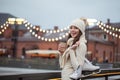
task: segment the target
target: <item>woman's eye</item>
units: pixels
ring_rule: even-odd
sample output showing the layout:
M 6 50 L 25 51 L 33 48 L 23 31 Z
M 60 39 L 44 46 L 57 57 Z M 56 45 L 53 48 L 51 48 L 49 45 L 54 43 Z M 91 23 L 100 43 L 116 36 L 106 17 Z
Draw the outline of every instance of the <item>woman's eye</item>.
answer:
M 75 26 L 70 26 L 70 29 L 79 29 Z
M 75 29 L 78 29 L 76 26 Z

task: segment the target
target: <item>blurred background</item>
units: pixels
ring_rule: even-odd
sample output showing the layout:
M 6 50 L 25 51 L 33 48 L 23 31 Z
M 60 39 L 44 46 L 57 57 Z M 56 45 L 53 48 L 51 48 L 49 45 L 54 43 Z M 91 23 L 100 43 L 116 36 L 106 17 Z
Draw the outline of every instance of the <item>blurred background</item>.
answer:
M 97 21 L 86 27 L 86 33 L 87 45 L 88 51 L 86 56 L 92 63 L 96 65 L 100 65 L 103 69 L 108 67 L 112 68 L 116 68 L 120 67 L 120 14 L 120 8 L 119 3 L 120 1 L 110 0 L 89 0 L 91 1 L 85 0 L 70 0 L 72 1 L 64 0 L 35 0 L 37 1 L 31 0 L 9 0 L 11 1 L 5 0 L 0 0 L 0 62 L 1 60 L 0 66 L 7 67 L 33 68 L 38 69 L 46 69 L 59 70 L 58 53 L 57 49 L 58 47 L 59 42 L 63 41 L 65 42 L 67 38 L 68 34 L 68 26 L 73 19 L 84 17 L 90 19 L 94 19 Z

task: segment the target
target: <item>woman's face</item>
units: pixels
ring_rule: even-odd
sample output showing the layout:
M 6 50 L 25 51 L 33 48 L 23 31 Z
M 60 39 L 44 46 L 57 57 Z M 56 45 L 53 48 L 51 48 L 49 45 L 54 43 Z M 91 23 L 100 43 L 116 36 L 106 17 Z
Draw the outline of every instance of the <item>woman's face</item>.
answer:
M 77 36 L 79 33 L 79 29 L 75 26 L 70 26 L 70 34 L 72 38 L 78 37 Z

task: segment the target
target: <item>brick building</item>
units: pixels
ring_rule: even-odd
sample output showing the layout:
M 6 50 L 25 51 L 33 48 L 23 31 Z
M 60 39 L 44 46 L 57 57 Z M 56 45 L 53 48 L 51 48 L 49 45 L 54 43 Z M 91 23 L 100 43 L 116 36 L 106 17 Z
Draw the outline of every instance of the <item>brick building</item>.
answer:
M 116 37 L 111 34 L 110 36 L 110 34 L 105 32 L 105 31 L 100 28 L 98 27 L 100 26 L 94 26 L 94 27 L 87 29 L 87 34 L 88 34 L 90 35 L 87 35 L 88 41 L 88 51 L 90 50 L 92 54 L 90 55 L 91 59 L 95 59 L 99 61 L 97 62 L 104 62 L 107 58 L 108 60 L 108 62 L 118 62 L 120 61 L 119 56 L 120 58 L 120 38 L 118 37 Z M 120 23 L 111 23 L 109 19 L 108 19 L 106 24 L 115 28 L 120 29 Z M 120 35 L 120 31 L 113 31 L 111 32 L 115 32 L 119 35 Z

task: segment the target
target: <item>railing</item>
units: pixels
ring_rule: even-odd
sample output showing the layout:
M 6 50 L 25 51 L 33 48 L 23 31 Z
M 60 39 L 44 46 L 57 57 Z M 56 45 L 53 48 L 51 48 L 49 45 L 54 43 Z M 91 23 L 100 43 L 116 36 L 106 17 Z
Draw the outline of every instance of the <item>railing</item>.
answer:
M 45 59 L 41 58 L 35 59 L 37 58 L 31 59 L 20 59 L 4 58 L 0 58 L 0 66 L 13 67 L 25 68 L 44 69 L 58 70 L 59 68 L 59 66 L 58 59 L 51 59 L 47 58 Z M 106 65 L 101 64 L 102 66 L 103 67 L 107 69 L 101 69 L 101 72 L 97 74 L 92 75 L 87 77 L 82 77 L 81 80 L 89 79 L 100 78 L 105 78 L 105 80 L 109 80 L 109 77 L 112 76 L 116 76 L 116 75 L 120 76 L 120 68 L 115 68 L 111 67 L 114 65 L 110 64 L 104 64 Z M 29 79 L 32 78 L 36 77 L 37 74 L 38 77 L 43 76 L 44 74 L 44 78 L 43 80 L 46 80 L 46 77 L 45 77 L 48 73 L 43 73 L 45 74 L 41 73 L 37 73 L 33 74 L 25 74 L 27 75 L 23 74 L 24 75 L 20 74 L 20 76 L 16 75 L 11 75 L 12 77 L 16 77 L 16 79 L 14 80 L 24 80 L 25 76 L 26 78 L 28 77 Z M 59 78 L 55 80 L 60 80 L 60 76 L 61 78 L 60 74 L 62 73 L 58 72 L 54 72 L 56 73 L 51 72 L 51 73 L 49 72 L 49 76 L 50 74 L 49 78 L 53 78 L 57 77 Z M 8 76 L 0 76 L 5 78 L 10 77 L 10 75 Z M 39 78 L 37 79 L 35 80 L 41 80 L 40 78 Z M 55 76 L 56 74 L 58 76 Z M 34 80 L 34 79 L 30 79 L 33 80 Z M 54 76 L 52 76 L 53 74 Z M 7 79 L 9 80 L 9 78 Z M 7 80 L 6 78 L 5 80 Z
M 104 80 L 109 80 L 108 77 L 118 75 L 120 76 L 120 68 L 113 68 L 111 69 L 101 69 L 101 72 L 97 74 L 94 74 L 90 76 L 84 77 L 81 78 L 81 80 L 87 79 L 96 78 L 104 77 L 106 79 Z M 120 80 L 120 77 L 119 78 Z
M 14 72 L 13 70 L 11 74 L 8 74 L 9 72 L 7 74 L 3 74 L 1 75 L 0 73 L 0 79 L 3 80 L 61 80 L 60 76 L 61 78 L 61 71 L 52 71 L 40 72 L 36 72 L 36 74 L 33 70 L 33 73 L 31 70 L 31 74 L 29 71 L 27 74 L 28 69 L 27 71 L 25 70 L 24 69 L 24 73 L 19 72 L 17 71 L 16 73 L 16 70 L 14 74 L 13 72 Z M 116 69 L 109 69 L 111 70 L 107 69 L 101 70 L 101 73 L 92 75 L 93 76 L 83 77 L 82 76 L 81 80 L 91 79 L 95 80 L 93 79 L 97 78 L 97 80 L 101 80 L 98 78 L 102 77 L 103 78 L 104 76 L 105 80 L 109 80 L 109 78 L 108 77 L 117 75 L 120 76 L 120 67 L 118 70 L 118 68 Z M 116 79 L 114 80 L 120 80 L 120 77 Z
M 97 79 L 97 80 L 101 80 L 99 79 L 98 78 L 104 78 L 105 80 L 109 80 L 109 77 L 112 76 L 119 76 L 119 78 L 115 79 L 116 80 L 120 80 L 120 72 L 120 68 L 114 68 L 112 69 L 102 69 L 100 73 L 91 75 L 86 77 L 81 77 L 80 80 L 87 80 L 85 79 L 89 80 L 87 79 L 93 79 L 97 78 Z M 61 80 L 61 78 L 54 78 L 52 79 L 48 79 L 51 80 Z M 83 70 L 83 72 L 84 72 L 84 71 Z

